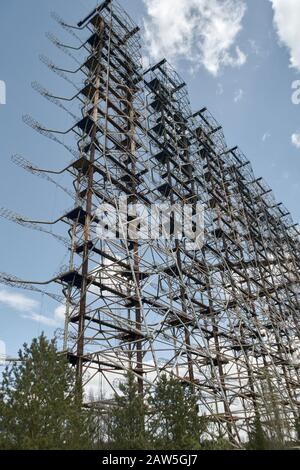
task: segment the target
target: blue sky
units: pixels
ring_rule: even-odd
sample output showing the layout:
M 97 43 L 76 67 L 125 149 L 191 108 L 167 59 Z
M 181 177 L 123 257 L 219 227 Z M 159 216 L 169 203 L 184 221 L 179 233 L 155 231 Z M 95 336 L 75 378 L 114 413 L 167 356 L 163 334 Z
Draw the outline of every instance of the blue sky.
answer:
M 141 27 L 146 26 L 144 55 L 156 61 L 165 55 L 175 65 L 189 88 L 191 102 L 194 112 L 206 105 L 223 127 L 229 147 L 239 145 L 251 162 L 257 176 L 263 176 L 272 188 L 278 201 L 282 201 L 291 212 L 295 222 L 300 221 L 300 210 L 298 202 L 300 198 L 300 150 L 297 146 L 297 135 L 300 131 L 300 105 L 292 104 L 292 83 L 300 78 L 300 0 L 227 0 L 225 9 L 223 0 L 120 0 L 121 4 Z M 64 167 L 72 158 L 62 148 L 35 133 L 22 122 L 22 114 L 29 114 L 50 127 L 66 129 L 70 122 L 58 108 L 45 102 L 31 87 L 31 82 L 36 80 L 61 95 L 70 96 L 70 88 L 39 61 L 39 54 L 45 54 L 58 64 L 63 64 L 67 57 L 55 48 L 44 35 L 49 30 L 59 37 L 72 41 L 50 17 L 50 12 L 55 11 L 69 23 L 75 23 L 89 12 L 95 5 L 94 0 L 12 0 L 0 3 L 0 79 L 6 83 L 7 90 L 6 105 L 0 105 L 1 138 L 0 142 L 1 168 L 0 205 L 28 217 L 47 220 L 56 218 L 73 204 L 70 198 L 48 182 L 26 173 L 10 161 L 11 154 L 18 154 L 42 167 L 55 169 Z M 20 227 L 0 218 L 1 235 L 0 254 L 1 264 L 0 271 L 10 273 L 24 279 L 41 280 L 49 279 L 69 260 L 65 247 L 49 236 Z M 44 331 L 50 336 L 61 321 L 62 311 L 58 305 L 42 295 L 14 289 L 0 285 L 0 341 L 5 341 L 8 355 L 14 355 L 23 342 Z M 64 226 L 57 230 L 64 235 Z M 62 180 L 62 184 L 69 185 L 70 181 Z

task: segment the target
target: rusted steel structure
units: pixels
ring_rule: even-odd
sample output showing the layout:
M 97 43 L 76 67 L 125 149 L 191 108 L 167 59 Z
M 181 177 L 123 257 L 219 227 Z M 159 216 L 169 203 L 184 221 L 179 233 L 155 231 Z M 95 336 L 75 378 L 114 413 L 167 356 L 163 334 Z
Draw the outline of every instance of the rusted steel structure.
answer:
M 60 68 L 43 56 L 42 61 L 54 72 L 77 89 L 72 98 L 58 98 L 35 82 L 34 88 L 46 98 L 69 113 L 76 120 L 70 129 L 64 132 L 49 130 L 29 117 L 23 119 L 35 130 L 65 147 L 72 155 L 72 162 L 63 169 L 73 178 L 73 191 L 67 190 L 76 203 L 54 223 L 62 221 L 68 224 L 69 242 L 59 235 L 58 240 L 69 245 L 71 253 L 70 267 L 52 280 L 62 285 L 66 303 L 64 347 L 72 364 L 76 367 L 78 380 L 85 386 L 99 376 L 99 397 L 107 404 L 113 392 L 117 391 L 116 380 L 129 370 L 135 374 L 141 393 L 155 384 L 161 373 L 172 374 L 185 386 L 192 386 L 199 399 L 200 411 L 209 418 L 211 433 L 225 433 L 238 446 L 257 414 L 261 415 L 268 387 L 286 420 L 299 418 L 300 399 L 299 394 L 299 230 L 282 204 L 277 204 L 268 185 L 254 176 L 250 163 L 239 148 L 228 149 L 220 126 L 205 108 L 193 114 L 189 101 L 187 87 L 173 68 L 164 60 L 146 70 L 142 66 L 139 29 L 115 1 L 105 1 L 76 26 L 69 25 L 57 16 L 52 16 L 73 37 L 74 45 L 66 45 L 50 34 L 50 40 L 76 62 L 75 69 Z M 115 209 L 121 218 L 119 200 L 127 200 L 126 205 L 141 203 L 146 209 L 159 203 L 195 206 L 200 203 L 204 206 L 204 241 L 202 247 L 189 251 L 185 239 L 153 239 L 129 237 L 99 238 L 97 228 L 102 221 L 98 206 Z M 55 172 L 46 172 L 15 156 L 13 161 L 27 170 L 53 181 Z M 42 222 L 31 221 L 3 210 L 2 215 L 26 226 L 46 230 Z M 126 220 L 126 226 L 137 223 L 138 215 L 133 213 Z M 2 281 L 14 285 L 18 280 L 2 275 Z M 79 103 L 82 115 L 77 118 L 74 109 Z M 76 138 L 76 149 L 69 143 Z M 63 136 L 74 136 L 66 142 Z

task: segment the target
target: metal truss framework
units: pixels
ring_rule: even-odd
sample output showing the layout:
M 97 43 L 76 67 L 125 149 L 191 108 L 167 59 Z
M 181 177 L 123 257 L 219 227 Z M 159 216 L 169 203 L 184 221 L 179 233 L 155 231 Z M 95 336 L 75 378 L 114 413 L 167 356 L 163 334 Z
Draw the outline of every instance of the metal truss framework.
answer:
M 67 191 L 75 202 L 74 207 L 55 222 L 64 221 L 69 227 L 71 259 L 69 268 L 54 279 L 62 285 L 67 305 L 64 345 L 71 363 L 76 366 L 78 379 L 85 385 L 100 375 L 102 390 L 98 392 L 107 401 L 117 388 L 116 379 L 130 369 L 136 375 L 140 392 L 155 384 L 161 374 L 173 375 L 185 386 L 191 385 L 198 395 L 201 412 L 209 417 L 212 432 L 224 433 L 238 445 L 264 403 L 265 397 L 263 384 L 269 381 L 287 420 L 299 418 L 299 265 L 299 230 L 282 204 L 277 204 L 270 189 L 263 179 L 256 179 L 249 162 L 238 148 L 228 149 L 220 126 L 206 108 L 192 114 L 186 86 L 173 68 L 165 60 L 144 71 L 142 65 L 139 29 L 115 1 L 106 1 L 75 27 L 67 24 L 53 13 L 54 18 L 71 35 L 76 45 L 68 46 L 49 34 L 50 40 L 77 63 L 74 70 L 61 69 L 44 57 L 40 58 L 50 69 L 76 87 L 76 94 L 70 99 L 56 97 L 38 84 L 32 84 L 40 94 L 70 114 L 76 123 L 66 132 L 50 131 L 29 117 L 23 120 L 40 133 L 64 146 L 73 156 L 72 162 L 63 170 L 72 176 L 74 189 Z M 130 203 L 140 202 L 146 207 L 160 203 L 203 204 L 205 208 L 205 235 L 202 249 L 189 251 L 184 240 L 154 240 L 98 239 L 97 228 L 99 222 L 98 207 L 103 204 L 118 210 L 118 201 L 125 195 Z M 21 157 L 14 156 L 14 162 L 27 170 L 52 181 L 55 173 L 37 169 Z M 78 145 L 76 151 L 60 137 L 74 134 Z M 36 223 L 13 215 L 14 222 L 37 228 Z M 80 118 L 69 106 L 81 107 Z M 1 276 L 6 283 L 17 282 L 6 276 Z

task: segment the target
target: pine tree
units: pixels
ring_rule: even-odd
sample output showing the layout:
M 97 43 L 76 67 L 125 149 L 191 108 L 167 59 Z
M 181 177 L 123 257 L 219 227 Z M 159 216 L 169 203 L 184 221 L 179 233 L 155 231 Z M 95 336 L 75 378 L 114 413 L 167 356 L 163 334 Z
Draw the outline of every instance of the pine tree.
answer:
M 269 450 L 271 447 L 271 443 L 266 433 L 263 428 L 260 417 L 258 414 L 255 418 L 252 431 L 249 434 L 249 441 L 247 445 L 247 449 L 250 450 Z
M 23 350 L 19 350 L 18 361 L 5 369 L 2 379 L 2 383 L 0 387 L 0 449 L 31 449 L 35 450 L 44 449 L 79 449 L 92 447 L 95 432 L 93 418 L 90 412 L 83 409 L 81 401 L 81 395 L 76 390 L 74 372 L 64 356 L 58 354 L 55 339 L 49 342 L 43 334 L 38 338 L 33 340 L 31 345 L 24 344 Z
M 166 450 L 193 450 L 200 449 L 200 437 L 204 430 L 204 421 L 198 414 L 197 397 L 189 387 L 184 387 L 179 381 L 174 378 L 168 380 L 166 376 L 162 376 L 153 395 L 149 399 L 149 404 L 151 412 L 149 422 L 149 436 L 155 449 Z
M 126 450 L 143 450 L 147 449 L 147 442 L 145 430 L 145 426 L 146 406 L 143 397 L 139 392 L 137 383 L 133 374 L 129 373 L 126 378 L 125 382 L 120 384 L 119 388 L 121 393 L 115 395 L 115 403 L 110 412 L 108 418 L 108 444 L 111 449 Z
M 299 443 L 300 443 L 300 417 L 298 417 L 295 421 L 295 426 L 296 442 Z
M 262 450 L 266 449 L 273 450 L 285 449 L 288 445 L 287 443 L 289 439 L 291 439 L 295 431 L 294 424 L 290 419 L 288 412 L 283 404 L 270 375 L 265 370 L 256 386 L 264 400 L 259 404 L 254 423 L 253 430 L 249 437 L 249 445 L 254 449 Z

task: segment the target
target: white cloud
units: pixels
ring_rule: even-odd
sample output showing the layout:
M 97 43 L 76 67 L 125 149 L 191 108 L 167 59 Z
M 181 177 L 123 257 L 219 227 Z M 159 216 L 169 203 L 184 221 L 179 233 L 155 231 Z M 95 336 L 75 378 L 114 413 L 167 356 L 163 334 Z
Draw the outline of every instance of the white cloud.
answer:
M 29 313 L 31 314 L 26 315 L 22 315 L 21 314 L 22 318 L 26 319 L 45 325 L 45 326 L 56 327 L 61 325 L 61 323 L 56 319 L 52 317 L 48 317 L 44 315 L 38 314 L 34 312 Z
M 242 22 L 246 9 L 245 0 L 186 0 L 143 0 L 147 8 L 148 18 L 144 21 L 146 42 L 151 60 L 158 60 L 165 57 L 170 61 L 175 63 L 177 59 L 186 59 L 191 63 L 193 69 L 202 65 L 212 74 L 216 76 L 222 66 L 230 66 L 234 67 L 243 65 L 246 61 L 246 56 L 236 44 L 237 37 L 242 28 Z
M 274 13 L 274 23 L 281 43 L 285 45 L 290 50 L 290 66 L 300 70 L 300 4 L 299 0 L 270 0 L 272 4 Z
M 23 318 L 48 326 L 57 327 L 62 326 L 64 323 L 66 309 L 66 305 L 59 305 L 54 311 L 54 312 L 53 316 L 48 316 L 31 312 L 27 315 L 22 315 Z
M 292 144 L 297 148 L 300 148 L 300 133 L 294 133 L 293 135 L 292 133 L 291 140 Z
M 234 102 L 237 103 L 242 100 L 242 99 L 244 95 L 244 91 L 242 89 L 238 89 L 235 93 L 234 98 Z
M 49 326 L 57 327 L 62 325 L 64 321 L 65 311 L 65 305 L 59 305 L 54 311 L 53 315 L 49 317 L 41 314 L 37 313 L 41 308 L 41 304 L 37 301 L 26 296 L 22 294 L 8 291 L 4 289 L 0 289 L 0 303 L 16 311 L 21 312 L 22 318 L 37 322 L 44 325 Z
M 23 295 L 19 293 L 10 292 L 6 290 L 1 289 L 0 292 L 0 302 L 8 307 L 18 311 L 29 312 L 39 307 L 39 302 L 38 302 Z
M 54 311 L 54 319 L 59 323 L 63 323 L 65 319 L 66 309 L 66 305 L 59 305 Z

